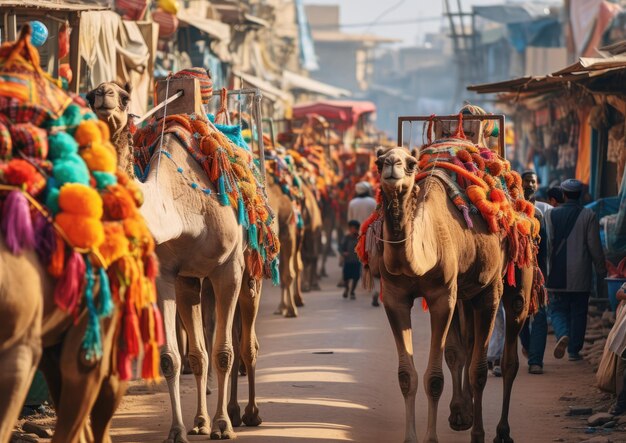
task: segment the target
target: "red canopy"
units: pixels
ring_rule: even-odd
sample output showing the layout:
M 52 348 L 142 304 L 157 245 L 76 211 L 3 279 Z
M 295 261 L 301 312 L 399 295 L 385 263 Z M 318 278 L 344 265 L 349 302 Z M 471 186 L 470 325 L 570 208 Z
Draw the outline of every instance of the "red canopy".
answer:
M 376 112 L 376 107 L 374 103 L 367 101 L 342 101 L 328 100 L 311 103 L 300 104 L 293 107 L 293 117 L 297 119 L 305 118 L 309 115 L 317 114 L 330 121 L 334 121 L 336 129 L 344 130 L 356 124 L 360 116 L 366 113 Z

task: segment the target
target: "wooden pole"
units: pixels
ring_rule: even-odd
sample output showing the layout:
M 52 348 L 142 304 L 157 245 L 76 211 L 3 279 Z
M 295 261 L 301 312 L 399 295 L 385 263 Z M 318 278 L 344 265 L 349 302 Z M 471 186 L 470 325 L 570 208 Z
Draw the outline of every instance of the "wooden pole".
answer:
M 81 19 L 80 12 L 76 12 L 72 17 L 71 25 L 72 29 L 70 37 L 70 52 L 69 56 L 70 66 L 73 73 L 73 78 L 69 85 L 69 91 L 73 92 L 77 94 L 80 92 L 81 65 L 80 44 L 80 21 Z

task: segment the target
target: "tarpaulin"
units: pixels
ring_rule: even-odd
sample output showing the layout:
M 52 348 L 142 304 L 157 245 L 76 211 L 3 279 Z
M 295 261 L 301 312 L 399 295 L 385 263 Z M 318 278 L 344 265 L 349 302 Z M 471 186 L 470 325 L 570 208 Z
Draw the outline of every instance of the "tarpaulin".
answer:
M 307 117 L 305 116 L 316 114 L 334 122 L 337 129 L 342 130 L 347 129 L 356 124 L 360 116 L 366 113 L 376 112 L 376 107 L 373 102 L 365 101 L 320 101 L 318 102 L 310 103 L 299 105 L 293 107 L 293 117 L 297 119 Z
M 586 184 L 590 184 L 591 166 L 591 134 L 592 128 L 589 122 L 589 118 L 590 112 L 586 109 L 580 109 L 578 113 L 580 131 L 578 140 L 579 142 L 575 178 Z

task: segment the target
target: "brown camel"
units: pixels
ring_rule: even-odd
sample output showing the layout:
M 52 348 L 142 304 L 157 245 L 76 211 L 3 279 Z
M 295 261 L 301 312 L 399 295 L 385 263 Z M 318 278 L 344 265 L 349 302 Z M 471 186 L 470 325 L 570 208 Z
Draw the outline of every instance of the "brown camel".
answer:
M 406 408 L 406 427 L 405 442 L 417 442 L 415 422 L 415 398 L 418 381 L 413 359 L 410 314 L 415 298 L 423 296 L 427 302 L 431 317 L 431 342 L 428 367 L 425 376 L 425 387 L 429 406 L 426 442 L 437 442 L 436 423 L 438 402 L 443 390 L 442 360 L 447 337 L 457 300 L 463 301 L 459 308 L 464 314 L 465 331 L 473 331 L 469 352 L 467 378 L 472 395 L 472 442 L 483 442 L 485 436 L 482 417 L 482 394 L 487 378 L 486 352 L 498 305 L 504 290 L 502 277 L 504 269 L 506 245 L 499 235 L 491 234 L 485 222 L 478 216 L 473 217 L 474 229 L 467 229 L 462 215 L 449 198 L 444 184 L 435 175 L 416 183 L 417 160 L 405 148 L 394 148 L 389 150 L 379 149 L 377 153 L 377 165 L 381 178 L 383 222 L 382 234 L 383 250 L 377 261 L 382 281 L 383 301 L 399 354 L 398 377 Z M 508 410 L 511 388 L 517 369 L 516 337 L 526 317 L 532 281 L 532 270 L 524 268 L 518 272 L 518 288 L 506 288 L 504 299 L 507 308 L 507 334 L 503 367 L 505 385 L 502 416 L 496 442 L 510 442 L 508 423 Z M 446 354 L 448 363 L 452 365 L 456 386 L 465 362 L 463 344 L 449 344 Z M 462 402 L 459 392 L 455 392 L 458 401 Z M 451 423 L 457 419 L 451 416 Z
M 176 315 L 177 309 L 189 338 L 189 360 L 197 382 L 197 410 L 191 435 L 211 435 L 212 440 L 236 438 L 227 410 L 227 383 L 235 358 L 233 347 L 232 327 L 238 299 L 244 326 L 242 337 L 242 357 L 247 367 L 248 375 L 254 381 L 257 347 L 254 325 L 259 299 L 259 283 L 249 277 L 245 270 L 244 234 L 231 207 L 221 206 L 217 200 L 191 188 L 186 180 L 191 180 L 201 188 L 216 191 L 200 164 L 193 160 L 175 136 L 166 134 L 162 139 L 162 148 L 168 155 L 153 155 L 149 162 L 150 169 L 144 182 L 135 181 L 146 197 L 142 212 L 157 243 L 156 251 L 161 265 L 161 273 L 157 283 L 159 302 L 162 307 L 165 328 L 166 344 L 161 351 L 161 369 L 167 381 L 172 405 L 172 422 L 167 441 L 186 442 L 186 430 L 182 418 L 179 381 L 181 361 L 176 339 Z M 111 132 L 129 123 L 124 100 L 129 91 L 114 83 L 104 83 L 91 94 L 90 104 L 101 120 L 116 123 Z M 206 390 L 209 364 L 202 319 L 202 300 L 210 294 L 214 295 L 216 316 L 215 341 L 212 352 L 213 363 L 218 374 L 218 404 L 212 425 L 207 411 Z M 254 425 L 261 423 L 252 390 L 251 399 L 244 416 L 244 422 Z M 120 168 L 132 170 L 129 153 L 118 149 Z
M 280 257 L 281 299 L 275 314 L 282 315 L 286 317 L 297 317 L 298 313 L 295 298 L 297 291 L 296 281 L 300 271 L 300 250 L 301 246 L 300 241 L 302 236 L 301 229 L 297 227 L 293 203 L 289 197 L 283 193 L 282 188 L 277 184 L 273 183 L 268 186 L 268 194 L 271 207 L 273 208 L 277 215 L 279 238 L 281 244 Z
M 298 307 L 304 306 L 304 302 L 302 297 L 301 292 L 308 292 L 312 290 L 320 290 L 317 268 L 322 246 L 322 215 L 314 193 L 308 186 L 303 186 L 304 199 L 302 211 L 302 216 L 304 224 L 304 230 L 302 234 L 302 248 L 301 257 L 302 263 L 300 267 L 302 272 L 297 274 L 296 281 L 296 287 L 295 302 Z

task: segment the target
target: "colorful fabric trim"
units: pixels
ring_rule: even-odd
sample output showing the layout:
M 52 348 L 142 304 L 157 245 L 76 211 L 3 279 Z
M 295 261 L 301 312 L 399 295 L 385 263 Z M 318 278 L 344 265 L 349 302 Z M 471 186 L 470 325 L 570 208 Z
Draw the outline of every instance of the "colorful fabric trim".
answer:
M 110 143 L 108 127 L 97 120 L 94 114 L 79 106 L 46 75 L 39 70 L 39 54 L 30 43 L 30 29 L 26 26 L 17 42 L 5 43 L 0 48 L 0 75 L 19 86 L 19 90 L 13 91 L 8 83 L 0 88 L 0 106 L 11 110 L 2 116 L 13 131 L 0 131 L 0 146 L 15 145 L 22 149 L 4 151 L 0 161 L 0 230 L 10 250 L 16 255 L 27 249 L 35 249 L 50 275 L 56 279 L 54 298 L 57 307 L 76 318 L 86 310 L 88 315 L 88 323 L 82 345 L 88 359 L 99 359 L 102 355 L 101 320 L 114 315 L 119 317 L 120 332 L 115 345 L 117 372 L 123 380 L 131 377 L 131 361 L 138 357 L 143 346 L 142 378 L 159 379 L 158 349 L 164 342 L 163 326 L 157 305 L 155 280 L 158 268 L 154 252 L 154 242 L 138 209 L 143 198 L 128 177 L 118 171 L 115 149 Z M 36 117 L 29 123 L 22 120 L 28 115 Z M 18 133 L 16 127 L 25 129 Z
M 138 129 L 134 137 L 135 153 L 135 165 L 140 177 L 146 177 L 149 161 L 157 148 L 162 133 L 173 135 L 187 151 L 202 167 L 217 192 L 204 192 L 216 197 L 222 206 L 232 206 L 237 216 L 238 223 L 247 230 L 248 238 L 247 265 L 252 278 L 271 278 L 274 284 L 279 285 L 278 266 L 279 241 L 271 226 L 274 214 L 268 203 L 260 172 L 254 163 L 252 153 L 237 146 L 221 132 L 217 131 L 203 118 L 199 118 L 195 114 L 185 115 L 180 114 L 166 117 L 158 121 L 154 120 L 144 128 Z M 162 151 L 167 157 L 172 154 Z

